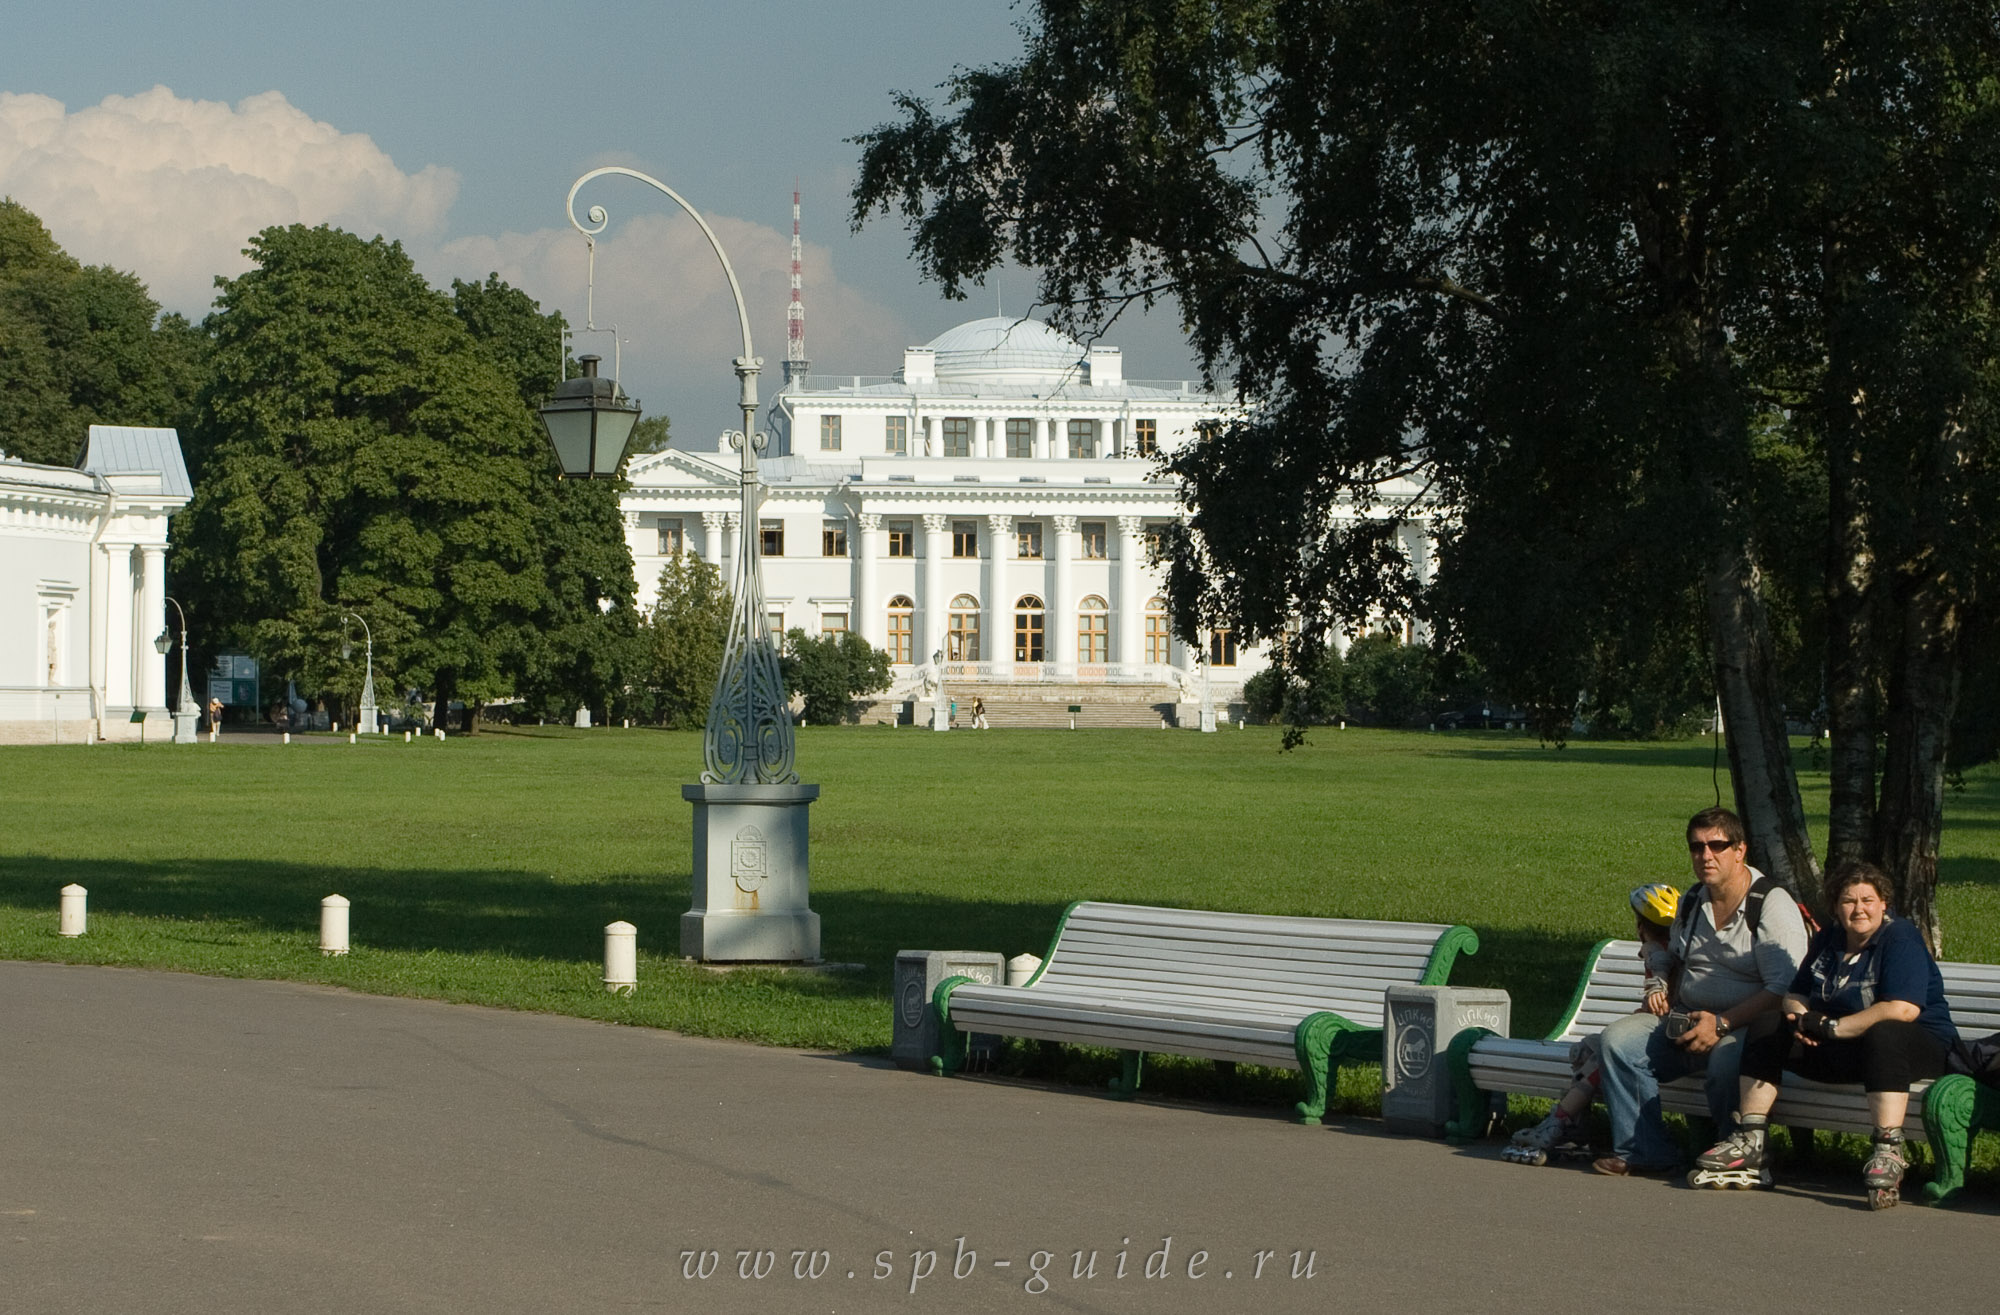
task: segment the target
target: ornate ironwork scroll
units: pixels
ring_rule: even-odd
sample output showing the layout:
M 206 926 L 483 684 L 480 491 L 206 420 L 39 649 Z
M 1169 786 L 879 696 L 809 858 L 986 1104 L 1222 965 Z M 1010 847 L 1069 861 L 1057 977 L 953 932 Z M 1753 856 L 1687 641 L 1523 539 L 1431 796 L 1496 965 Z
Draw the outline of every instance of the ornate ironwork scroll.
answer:
M 742 453 L 742 521 L 734 570 L 734 606 L 720 674 L 708 712 L 704 738 L 703 784 L 796 784 L 799 778 L 794 766 L 794 732 L 778 661 L 775 638 L 769 630 L 759 569 L 761 482 L 755 457 L 767 444 L 767 436 L 758 432 L 746 446 L 742 432 L 730 434 L 731 445 Z

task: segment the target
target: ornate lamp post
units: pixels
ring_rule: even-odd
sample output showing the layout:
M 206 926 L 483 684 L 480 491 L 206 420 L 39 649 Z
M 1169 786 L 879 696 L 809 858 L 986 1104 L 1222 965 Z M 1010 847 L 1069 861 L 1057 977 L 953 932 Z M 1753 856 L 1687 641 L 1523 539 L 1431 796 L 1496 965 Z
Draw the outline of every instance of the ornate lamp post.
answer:
M 365 639 L 366 673 L 361 697 L 358 728 L 362 734 L 375 734 L 378 729 L 378 707 L 372 677 L 372 631 L 365 620 L 358 613 L 345 613 L 342 620 L 352 619 L 363 626 Z M 351 658 L 351 643 L 344 641 L 342 647 L 342 660 Z
M 737 310 L 743 352 L 734 361 L 743 427 L 728 437 L 740 456 L 741 531 L 733 574 L 733 608 L 723 661 L 705 726 L 702 783 L 682 787 L 695 812 L 693 908 L 682 918 L 682 953 L 703 960 L 808 961 L 819 958 L 819 917 L 808 908 L 807 809 L 819 792 L 816 785 L 801 785 L 794 764 L 794 733 L 760 585 L 758 517 L 763 492 L 757 464 L 768 438 L 755 430 L 761 360 L 754 355 L 745 301 L 732 265 L 710 226 L 684 198 L 662 182 L 636 170 L 614 166 L 589 171 L 574 182 L 565 205 L 571 224 L 591 242 L 609 223 L 605 208 L 593 204 L 580 220 L 575 202 L 582 187 L 607 174 L 637 179 L 667 196 L 697 223 L 719 260 Z M 584 356 L 585 378 L 566 381 L 541 413 L 567 477 L 614 478 L 639 410 L 612 381 L 597 379 L 594 358 Z
M 187 666 L 187 630 L 184 610 L 175 598 L 168 596 L 166 600 L 175 607 L 180 623 L 181 673 L 179 701 L 173 715 L 172 743 L 196 743 L 200 707 L 192 701 Z M 164 629 L 154 642 L 155 651 L 164 657 L 170 651 L 172 644 L 171 631 Z

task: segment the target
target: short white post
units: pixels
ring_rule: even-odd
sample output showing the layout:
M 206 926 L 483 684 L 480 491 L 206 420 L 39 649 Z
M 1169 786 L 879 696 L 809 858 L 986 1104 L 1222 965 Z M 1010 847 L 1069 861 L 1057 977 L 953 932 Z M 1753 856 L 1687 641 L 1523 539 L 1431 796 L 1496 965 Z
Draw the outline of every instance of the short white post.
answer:
M 59 934 L 64 937 L 78 937 L 86 934 L 87 906 L 87 889 L 72 882 L 61 889 L 59 907 Z
M 333 733 L 338 734 L 340 729 L 340 722 L 336 720 L 332 722 L 331 729 Z
M 604 984 L 607 991 L 622 994 L 633 994 L 636 990 L 636 927 L 622 920 L 606 925 L 604 952 Z
M 350 900 L 336 894 L 324 898 L 321 905 L 320 930 L 320 949 L 323 956 L 343 956 L 349 953 Z
M 1008 960 L 1006 966 L 1006 986 L 1023 986 L 1039 971 L 1044 961 L 1039 957 L 1032 954 L 1024 953 Z
M 407 744 L 412 742 L 412 732 L 406 729 L 404 737 L 405 743 Z
M 351 731 L 348 737 L 348 742 L 351 744 L 357 744 L 357 735 Z
M 282 735 L 282 744 L 289 745 L 291 741 L 290 733 L 287 731 L 281 733 Z

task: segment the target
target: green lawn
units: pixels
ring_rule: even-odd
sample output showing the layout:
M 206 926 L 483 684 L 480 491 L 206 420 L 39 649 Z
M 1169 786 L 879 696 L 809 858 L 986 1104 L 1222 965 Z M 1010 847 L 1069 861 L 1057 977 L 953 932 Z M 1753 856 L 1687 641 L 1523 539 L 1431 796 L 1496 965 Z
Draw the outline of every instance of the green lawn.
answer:
M 1485 944 L 1454 980 L 1512 991 L 1517 1033 L 1544 1027 L 1565 1000 L 1592 942 L 1629 929 L 1623 896 L 1639 880 L 1686 881 L 1680 825 L 1715 796 L 1709 745 L 1576 744 L 1558 751 L 1518 736 L 1320 731 L 1306 748 L 1283 755 L 1271 730 L 936 733 L 869 727 L 801 732 L 801 774 L 824 787 L 813 821 L 813 905 L 823 918 L 825 956 L 856 971 L 705 970 L 678 961 L 678 916 L 689 906 L 690 811 L 677 788 L 698 773 L 700 741 L 691 734 L 545 729 L 416 742 L 108 746 L 0 749 L 0 955 L 335 983 L 368 990 L 576 1014 L 711 1035 L 842 1049 L 884 1048 L 890 1039 L 889 981 L 899 948 L 965 948 L 1042 952 L 1061 909 L 1074 898 L 1099 898 L 1259 912 L 1470 922 Z M 2000 772 L 1978 771 L 1950 801 L 1942 902 L 1951 957 L 1993 960 L 2000 952 Z M 602 926 L 622 917 L 640 928 L 641 988 L 633 998 L 609 997 L 598 983 Z M 317 954 L 317 903 L 330 892 L 352 899 L 353 955 L 329 961 Z M 57 890 L 71 880 L 90 888 L 90 935 L 68 942 L 56 936 Z M 1800 768 L 1815 801 L 1825 780 L 1801 745 Z M 1350 1104 L 1368 1102 L 1370 1080 L 1358 1074 L 1343 1088 Z

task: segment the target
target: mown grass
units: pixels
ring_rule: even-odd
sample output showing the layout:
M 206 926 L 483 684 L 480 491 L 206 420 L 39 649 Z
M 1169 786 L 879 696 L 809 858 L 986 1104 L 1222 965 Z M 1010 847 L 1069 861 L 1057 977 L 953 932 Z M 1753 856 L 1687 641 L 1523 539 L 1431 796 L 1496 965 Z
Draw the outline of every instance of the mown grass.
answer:
M 1246 911 L 1471 923 L 1484 943 L 1453 980 L 1510 990 L 1517 1034 L 1545 1028 L 1566 1000 L 1591 944 L 1629 930 L 1624 893 L 1640 880 L 1687 881 L 1681 823 L 1717 795 L 1708 743 L 1540 745 L 1527 736 L 1323 730 L 1287 755 L 1271 730 L 934 733 L 881 727 L 803 731 L 799 770 L 824 790 L 813 814 L 813 905 L 823 918 L 825 957 L 853 971 L 709 970 L 678 959 L 678 917 L 690 904 L 690 811 L 677 788 L 699 773 L 699 737 L 665 732 L 536 728 L 445 740 L 123 746 L 0 749 L 0 956 L 325 982 L 363 990 L 549 1011 L 763 1042 L 852 1050 L 885 1047 L 890 1039 L 889 983 L 899 948 L 966 948 L 1042 953 L 1062 907 L 1082 897 Z M 1994 961 L 2000 954 L 2000 771 L 1980 769 L 1949 799 L 1940 898 L 1950 957 Z M 602 926 L 621 917 L 640 928 L 641 988 L 632 998 L 610 997 L 599 986 Z M 318 901 L 336 891 L 353 901 L 354 954 L 330 961 L 317 954 Z M 71 880 L 90 888 L 90 935 L 70 942 L 56 936 L 57 890 Z M 1823 836 L 1825 768 L 1801 742 L 1798 765 Z M 1205 1093 L 1206 1069 L 1167 1064 L 1160 1080 Z M 1342 1090 L 1350 1108 L 1372 1103 L 1373 1075 L 1352 1074 Z M 1021 1064 L 1070 1067 L 1032 1051 Z

